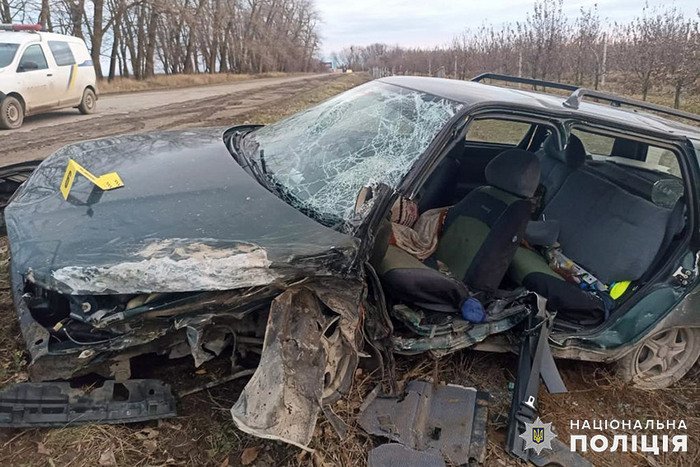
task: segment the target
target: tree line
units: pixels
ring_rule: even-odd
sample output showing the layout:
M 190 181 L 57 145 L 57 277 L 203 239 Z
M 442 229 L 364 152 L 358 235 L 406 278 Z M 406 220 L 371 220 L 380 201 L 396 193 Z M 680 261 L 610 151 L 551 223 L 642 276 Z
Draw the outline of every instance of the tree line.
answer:
M 0 0 L 0 23 L 41 23 L 47 31 L 77 36 L 86 39 L 99 78 L 120 76 L 144 79 L 158 73 L 209 73 L 224 72 L 247 73 L 310 71 L 320 66 L 316 57 L 320 43 L 318 30 L 319 16 L 312 0 Z
M 673 6 L 652 7 L 644 6 L 638 16 L 626 23 L 603 21 L 596 7 L 581 10 L 575 18 L 568 18 L 563 11 L 563 0 L 537 0 L 524 20 L 500 25 L 485 25 L 475 30 L 467 31 L 455 37 L 449 45 L 432 49 L 391 46 L 379 43 L 366 46 L 352 46 L 333 54 L 334 61 L 354 70 L 378 70 L 382 73 L 401 74 L 419 74 L 467 79 L 486 71 L 547 80 L 568 82 L 598 89 L 606 85 L 605 80 L 616 80 L 615 87 L 639 95 L 646 100 L 653 86 L 673 93 L 674 107 L 679 108 L 682 94 L 697 91 L 700 74 L 700 11 L 689 17 Z

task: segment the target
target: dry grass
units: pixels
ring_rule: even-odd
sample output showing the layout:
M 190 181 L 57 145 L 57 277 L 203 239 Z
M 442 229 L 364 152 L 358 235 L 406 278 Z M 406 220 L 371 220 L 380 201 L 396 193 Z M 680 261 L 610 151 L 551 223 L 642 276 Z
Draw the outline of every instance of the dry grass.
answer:
M 314 455 L 283 444 L 254 438 L 237 430 L 231 421 L 229 410 L 243 387 L 244 381 L 236 381 L 214 389 L 183 398 L 179 403 L 178 417 L 167 421 L 118 426 L 96 425 L 56 429 L 0 430 L 0 465 L 140 466 L 153 465 L 209 465 L 216 466 L 241 465 L 243 452 L 256 455 L 252 465 L 326 466 L 335 465 L 365 465 L 369 449 L 385 441 L 362 432 L 355 422 L 360 406 L 370 392 L 380 381 L 378 373 L 359 368 L 356 373 L 350 395 L 333 406 L 333 411 L 349 424 L 347 434 L 341 438 L 323 417 L 319 420 L 311 446 L 315 451 Z M 700 465 L 700 446 L 697 441 L 700 430 L 700 371 L 696 371 L 671 389 L 651 392 L 632 389 L 618 381 L 607 366 L 565 360 L 560 365 L 563 377 L 571 392 L 558 396 L 541 393 L 541 416 L 547 422 L 553 422 L 561 440 L 568 444 L 569 421 L 573 419 L 685 419 L 688 425 L 690 451 L 652 459 L 639 454 L 588 453 L 589 459 L 600 466 L 665 465 Z M 397 375 L 400 386 L 412 378 L 474 386 L 491 394 L 486 465 L 518 465 L 502 448 L 505 441 L 505 422 L 511 396 L 509 384 L 515 380 L 516 356 L 465 351 L 439 360 L 422 356 L 397 358 Z M 0 240 L 0 316 L 4 316 L 4 325 L 0 329 L 0 386 L 26 379 L 26 356 L 11 302 L 7 277 L 7 244 L 4 238 Z M 288 115 L 367 80 L 366 76 L 355 74 L 321 84 L 316 89 L 298 94 L 294 98 L 270 103 L 237 120 L 266 123 Z M 217 378 L 228 371 L 225 358 L 206 363 L 204 373 L 195 372 L 190 358 L 172 362 L 158 360 L 145 362 L 139 376 L 161 378 L 178 389 L 196 386 Z
M 99 82 L 98 86 L 100 94 L 105 94 L 179 88 L 198 86 L 228 84 L 240 81 L 253 79 L 292 76 L 293 74 L 277 72 L 272 73 L 252 74 L 235 74 L 231 73 L 217 74 L 208 74 L 204 73 L 192 74 L 166 75 L 160 75 L 144 80 L 136 80 L 132 78 L 126 78 L 118 77 L 110 82 L 106 80 Z
M 368 75 L 363 73 L 344 74 L 334 79 L 329 80 L 322 85 L 311 91 L 300 93 L 293 98 L 274 102 L 269 104 L 258 107 L 255 111 L 236 117 L 236 121 L 263 124 L 268 124 L 298 112 L 310 106 L 323 101 L 339 93 L 366 82 L 370 79 Z

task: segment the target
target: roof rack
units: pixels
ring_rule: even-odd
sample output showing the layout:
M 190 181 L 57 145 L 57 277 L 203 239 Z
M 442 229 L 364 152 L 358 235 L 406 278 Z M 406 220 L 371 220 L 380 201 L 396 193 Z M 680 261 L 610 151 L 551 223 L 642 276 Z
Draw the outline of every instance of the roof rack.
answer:
M 578 108 L 584 97 L 588 97 L 609 102 L 612 106 L 619 107 L 623 104 L 628 106 L 651 111 L 666 115 L 683 118 L 700 124 L 700 115 L 668 107 L 634 99 L 619 96 L 609 93 L 583 88 L 579 88 L 570 95 L 562 105 L 574 109 Z
M 566 84 L 530 78 L 526 78 L 494 73 L 482 73 L 471 79 L 475 82 L 480 82 L 486 79 L 491 79 L 505 82 L 526 84 L 570 91 L 573 93 L 562 103 L 565 107 L 577 110 L 584 97 L 588 97 L 609 102 L 612 106 L 619 107 L 623 104 L 627 106 L 633 107 L 675 117 L 683 118 L 700 124 L 700 115 L 664 106 L 619 96 L 613 94 Z
M 526 78 L 494 73 L 483 73 L 474 77 L 471 81 L 480 82 L 486 79 L 515 83 L 546 87 L 570 91 L 575 91 L 579 89 L 578 86 L 530 78 Z

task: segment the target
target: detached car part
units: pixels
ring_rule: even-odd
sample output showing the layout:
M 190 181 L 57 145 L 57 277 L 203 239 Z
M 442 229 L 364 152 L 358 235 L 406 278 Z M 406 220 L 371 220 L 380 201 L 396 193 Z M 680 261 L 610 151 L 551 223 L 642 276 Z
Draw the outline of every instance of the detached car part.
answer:
M 67 382 L 21 383 L 15 384 L 0 391 L 0 427 L 11 427 L 16 428 L 62 426 L 89 423 L 129 423 L 173 417 L 176 415 L 176 403 L 169 386 L 157 380 L 144 379 L 119 382 L 107 381 L 100 387 L 93 387 L 84 389 L 74 388 Z
M 325 281 L 321 283 L 291 288 L 277 297 L 271 306 L 261 358 L 258 368 L 231 411 L 234 422 L 243 431 L 263 438 L 280 440 L 306 449 L 311 440 L 322 405 L 332 402 L 349 389 L 358 361 L 358 347 L 362 342 L 361 323 L 358 307 L 363 289 L 359 284 L 337 281 Z
M 576 453 L 571 451 L 567 445 L 557 439 L 550 440 L 552 449 L 543 450 L 538 454 L 532 449 L 527 449 L 523 435 L 528 433 L 526 424 L 532 424 L 538 417 L 537 393 L 542 379 L 550 393 L 562 393 L 567 391 L 554 362 L 548 340 L 552 329 L 554 315 L 546 312 L 546 300 L 538 296 L 537 313 L 530 314 L 525 324 L 519 353 L 518 370 L 510 409 L 506 445 L 507 451 L 516 457 L 539 466 L 557 465 L 579 467 L 591 467 L 592 464 Z
M 401 397 L 384 397 L 378 396 L 365 402 L 364 409 L 360 414 L 359 424 L 368 433 L 388 438 L 414 450 L 414 453 L 404 451 L 400 453 L 403 459 L 413 459 L 417 462 L 428 453 L 441 453 L 452 465 L 461 465 L 476 462 L 483 463 L 485 456 L 488 394 L 475 389 L 452 384 L 440 385 L 422 381 L 410 381 L 406 388 L 405 395 Z M 376 456 L 384 457 L 387 453 L 380 451 Z M 392 454 L 398 454 L 392 449 Z
M 446 464 L 439 452 L 431 451 L 420 451 L 410 448 L 398 443 L 383 444 L 371 450 L 368 457 L 368 467 L 391 467 L 395 466 L 410 467 L 445 467 Z

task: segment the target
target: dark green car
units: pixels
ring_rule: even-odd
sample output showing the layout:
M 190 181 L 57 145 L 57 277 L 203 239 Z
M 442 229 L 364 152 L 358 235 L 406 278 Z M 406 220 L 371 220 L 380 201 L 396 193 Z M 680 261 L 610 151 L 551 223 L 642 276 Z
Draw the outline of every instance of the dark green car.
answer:
M 376 355 L 390 367 L 390 353 L 439 355 L 467 348 L 517 352 L 523 333 L 540 317 L 554 357 L 618 363 L 622 377 L 644 388 L 663 388 L 684 377 L 700 355 L 700 314 L 697 309 L 700 165 L 700 129 L 674 119 L 700 123 L 696 115 L 556 83 L 490 75 L 471 82 L 419 77 L 389 77 L 370 82 L 267 127 L 253 126 L 123 136 L 69 145 L 41 163 L 5 208 L 15 304 L 31 358 L 30 373 L 34 381 L 65 379 L 87 374 L 128 378 L 130 359 L 141 354 L 192 355 L 197 366 L 229 347 L 262 353 L 257 371 L 232 410 L 235 422 L 245 431 L 302 445 L 308 444 L 318 412 L 313 401 L 329 403 L 348 389 L 360 356 Z M 71 160 L 96 176 L 116 172 L 125 186 L 104 190 L 88 178 L 65 174 Z M 486 77 L 573 93 L 562 95 L 482 84 Z M 1 185 L 11 194 L 24 179 L 7 169 Z M 283 403 L 296 410 L 282 413 L 274 408 Z

